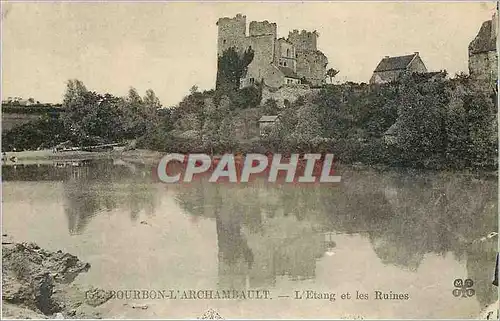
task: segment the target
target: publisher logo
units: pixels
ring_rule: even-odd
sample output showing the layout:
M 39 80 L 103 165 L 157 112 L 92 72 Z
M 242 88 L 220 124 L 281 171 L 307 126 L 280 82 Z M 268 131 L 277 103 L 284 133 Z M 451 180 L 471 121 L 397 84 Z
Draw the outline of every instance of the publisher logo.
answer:
M 215 157 L 204 154 L 168 154 L 161 159 L 155 171 L 155 176 L 161 181 L 165 183 L 192 182 L 195 177 L 206 175 L 210 176 L 209 182 L 216 183 L 226 182 L 235 183 L 247 183 L 257 176 L 264 176 L 270 182 L 298 183 L 302 184 L 315 183 L 337 183 L 341 182 L 341 177 L 336 175 L 333 168 L 334 162 L 334 154 L 292 154 L 288 155 L 274 154 L 248 154 L 244 156 L 225 154 L 220 157 Z
M 453 283 L 455 288 L 452 293 L 456 297 L 468 298 L 474 296 L 475 294 L 475 290 L 471 287 L 473 287 L 474 283 L 472 279 L 465 279 L 467 280 L 459 279 L 455 279 L 454 283 Z

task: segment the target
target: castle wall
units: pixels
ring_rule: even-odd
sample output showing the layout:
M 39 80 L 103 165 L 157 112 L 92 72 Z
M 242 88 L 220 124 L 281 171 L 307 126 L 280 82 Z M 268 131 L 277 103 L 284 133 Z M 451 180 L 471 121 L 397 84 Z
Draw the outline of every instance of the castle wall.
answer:
M 262 69 L 263 75 L 262 79 L 263 78 L 265 81 L 265 85 L 277 88 L 283 86 L 285 83 L 285 78 L 283 74 L 275 65 L 271 64 L 269 64 L 266 68 Z
M 470 75 L 473 79 L 487 81 L 495 82 L 497 78 L 498 74 L 498 57 L 496 51 L 491 51 L 469 55 L 469 71 Z
M 276 48 L 275 61 L 281 66 L 289 67 L 294 71 L 296 71 L 296 56 L 295 47 L 290 43 L 283 39 L 278 39 L 276 44 Z
M 277 39 L 277 24 L 275 23 L 271 23 L 266 20 L 261 22 L 253 21 L 249 24 L 249 37 L 256 36 L 269 35 L 273 35 L 275 39 L 276 37 Z
M 294 79 L 285 79 L 284 74 L 275 66 L 285 66 L 297 73 L 300 78 L 304 78 L 314 86 L 319 86 L 325 83 L 327 60 L 326 56 L 316 49 L 318 33 L 314 32 L 301 31 L 295 30 L 289 33 L 288 41 L 282 38 L 277 40 L 277 24 L 266 21 L 252 21 L 249 26 L 249 36 L 246 36 L 246 17 L 239 14 L 233 18 L 220 18 L 217 24 L 219 29 L 218 44 L 218 56 L 231 47 L 236 47 L 241 54 L 250 46 L 254 52 L 254 58 L 248 67 L 247 73 L 239 86 L 243 87 L 264 79 L 267 85 L 278 87 L 291 82 L 298 82 Z
M 261 103 L 263 104 L 269 99 L 274 99 L 277 103 L 280 108 L 284 108 L 284 101 L 287 100 L 292 103 L 294 102 L 301 96 L 319 92 L 319 89 L 312 89 L 306 85 L 291 85 L 289 86 L 284 86 L 278 89 L 273 89 L 264 87 L 262 93 L 262 98 Z
M 246 35 L 246 17 L 239 14 L 233 18 L 220 18 L 217 23 L 218 29 L 218 55 L 220 56 L 226 50 L 231 47 L 235 47 L 241 52 L 247 48 Z
M 318 36 L 316 32 L 308 32 L 304 30 L 302 30 L 299 34 L 299 30 L 294 30 L 291 32 L 289 32 L 288 41 L 289 41 L 294 45 L 297 50 L 311 50 L 313 51 L 317 50 L 317 38 Z
M 251 46 L 254 51 L 254 57 L 253 61 L 249 64 L 247 74 L 245 78 L 253 78 L 256 82 L 261 80 L 269 67 L 269 65 L 273 62 L 274 58 L 275 39 L 273 35 L 266 35 L 262 36 L 254 36 L 248 37 L 248 45 Z
M 297 64 L 296 71 L 300 78 L 304 77 L 314 86 L 319 86 L 325 83 L 326 75 L 326 69 L 328 62 L 328 60 L 324 54 L 319 51 L 310 51 L 296 50 L 297 58 L 296 57 Z

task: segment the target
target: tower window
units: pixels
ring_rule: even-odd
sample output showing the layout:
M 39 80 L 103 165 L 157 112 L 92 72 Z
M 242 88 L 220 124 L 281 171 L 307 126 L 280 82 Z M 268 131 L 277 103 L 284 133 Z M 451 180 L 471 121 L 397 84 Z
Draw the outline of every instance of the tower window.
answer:
M 287 65 L 286 61 L 282 63 L 284 64 L 283 65 L 286 67 Z
M 287 57 L 290 57 L 290 51 L 291 50 L 287 49 Z
M 296 53 L 295 57 L 296 55 L 296 58 L 298 58 L 298 54 Z

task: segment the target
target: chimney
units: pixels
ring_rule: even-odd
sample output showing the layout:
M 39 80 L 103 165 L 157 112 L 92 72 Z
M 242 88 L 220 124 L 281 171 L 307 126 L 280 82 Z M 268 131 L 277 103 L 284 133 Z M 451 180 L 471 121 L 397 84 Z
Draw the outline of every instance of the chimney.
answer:
M 385 56 L 384 59 L 388 59 L 389 57 L 390 56 Z
M 418 56 L 419 54 L 419 52 L 417 51 L 413 53 Z

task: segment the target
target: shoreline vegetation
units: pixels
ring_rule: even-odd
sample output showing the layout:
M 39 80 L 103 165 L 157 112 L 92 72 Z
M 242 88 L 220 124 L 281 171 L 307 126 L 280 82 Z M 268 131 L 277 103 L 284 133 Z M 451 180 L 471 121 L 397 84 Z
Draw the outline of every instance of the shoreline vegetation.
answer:
M 64 143 L 74 146 L 100 146 L 135 141 L 134 148 L 162 153 L 203 153 L 211 155 L 257 153 L 325 153 L 334 154 L 339 164 L 379 168 L 408 168 L 444 171 L 496 171 L 498 166 L 497 94 L 491 85 L 460 74 L 450 79 L 445 71 L 405 75 L 397 81 L 385 84 L 365 84 L 347 83 L 336 85 L 331 84 L 309 91 L 289 101 L 278 102 L 273 95 L 277 90 L 260 83 L 240 89 L 236 79 L 218 79 L 234 73 L 234 68 L 244 68 L 242 64 L 231 64 L 241 58 L 232 56 L 235 52 L 228 51 L 219 59 L 217 89 L 201 92 L 195 85 L 177 106 L 165 108 L 151 89 L 142 97 L 132 87 L 126 97 L 117 97 L 107 93 L 103 94 L 89 91 L 80 80 L 69 80 L 62 105 L 65 113 L 49 116 L 2 133 L 2 150 L 7 152 L 51 149 Z M 47 155 L 39 151 L 16 156 L 19 160 L 38 158 L 57 159 L 59 155 Z M 269 126 L 260 127 L 259 120 L 263 116 L 278 116 L 277 121 Z M 77 153 L 75 157 L 110 157 L 113 153 Z
M 112 159 L 134 164 L 144 164 L 152 167 L 157 166 L 160 160 L 166 153 L 144 149 L 126 150 L 118 149 L 116 150 L 101 152 L 92 152 L 78 151 L 55 153 L 51 150 L 30 151 L 16 152 L 7 152 L 7 161 L 2 161 L 2 166 L 48 165 L 54 165 L 60 162 L 69 163 L 77 163 L 83 161 Z M 346 164 L 335 162 L 332 168 L 337 171 L 347 170 L 352 171 L 363 171 L 370 170 L 382 172 L 391 171 L 400 171 L 420 173 L 433 172 L 445 174 L 448 173 L 459 175 L 471 176 L 477 178 L 498 177 L 498 170 L 468 170 L 470 169 L 454 170 L 415 169 L 413 168 L 397 168 L 385 165 Z M 8 159 L 12 157 L 15 157 L 15 162 Z M 223 155 L 212 155 L 217 158 Z

